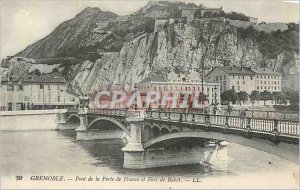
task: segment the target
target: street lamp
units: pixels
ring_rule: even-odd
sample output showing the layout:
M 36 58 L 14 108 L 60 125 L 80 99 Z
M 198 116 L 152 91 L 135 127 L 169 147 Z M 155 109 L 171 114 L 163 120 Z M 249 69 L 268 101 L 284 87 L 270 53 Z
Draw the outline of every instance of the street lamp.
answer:
M 217 88 L 216 84 L 214 88 L 215 94 L 215 104 L 217 107 Z

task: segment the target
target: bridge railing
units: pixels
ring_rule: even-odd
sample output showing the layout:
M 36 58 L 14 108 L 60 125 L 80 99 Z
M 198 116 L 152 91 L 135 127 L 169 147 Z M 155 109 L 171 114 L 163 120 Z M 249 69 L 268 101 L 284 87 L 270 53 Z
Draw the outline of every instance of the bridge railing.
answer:
M 174 122 L 178 122 L 194 124 L 204 124 L 215 127 L 224 127 L 236 129 L 249 130 L 256 132 L 266 133 L 273 134 L 277 133 L 281 135 L 292 136 L 297 136 L 298 138 L 300 132 L 299 127 L 299 122 L 292 120 L 277 119 L 263 118 L 257 118 L 223 115 L 216 115 L 196 113 L 187 113 L 171 112 L 155 111 L 151 110 L 151 111 L 146 112 L 146 119 L 152 119 L 164 121 Z
M 115 116 L 132 117 L 143 117 L 143 110 L 135 110 L 119 109 L 100 109 L 92 108 L 94 109 L 89 109 L 88 112 L 90 114 L 99 114 Z
M 299 113 L 296 111 L 267 111 L 254 110 L 250 110 L 246 111 L 246 117 L 257 118 L 266 118 L 294 120 L 299 120 Z M 205 109 L 203 108 L 154 108 L 150 111 L 170 112 L 175 113 L 173 112 L 182 113 L 205 113 Z M 242 110 L 232 110 L 230 114 L 232 116 L 240 116 Z M 216 112 L 220 115 L 228 115 L 228 114 L 227 110 L 219 110 Z M 212 111 L 212 107 L 210 110 Z

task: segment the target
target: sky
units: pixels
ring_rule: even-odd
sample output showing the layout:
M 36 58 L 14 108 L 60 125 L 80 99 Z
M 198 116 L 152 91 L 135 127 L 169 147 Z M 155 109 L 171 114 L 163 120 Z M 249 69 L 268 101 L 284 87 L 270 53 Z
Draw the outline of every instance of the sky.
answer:
M 60 0 L 0 0 L 0 59 L 13 55 L 24 49 L 29 45 L 46 36 L 56 27 L 62 22 L 72 18 L 86 7 L 98 7 L 105 11 L 110 11 L 120 15 L 125 15 L 130 14 L 147 4 L 148 1 L 144 0 Z M 299 0 L 213 0 L 185 0 L 185 2 L 192 2 L 199 5 L 201 3 L 208 7 L 222 7 L 225 12 L 235 11 L 243 13 L 249 16 L 255 17 L 259 19 L 259 21 L 272 22 L 299 22 Z

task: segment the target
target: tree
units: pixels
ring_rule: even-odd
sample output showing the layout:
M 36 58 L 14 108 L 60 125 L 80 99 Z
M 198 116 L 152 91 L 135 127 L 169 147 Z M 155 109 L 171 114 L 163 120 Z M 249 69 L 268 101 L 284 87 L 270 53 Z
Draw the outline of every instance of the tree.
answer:
M 244 102 L 248 100 L 248 93 L 244 91 L 241 91 L 237 93 L 238 99 L 240 103 L 241 106 L 241 101 L 242 101 L 244 105 Z
M 203 17 L 206 18 L 212 18 L 213 16 L 213 12 L 211 11 L 206 11 L 205 13 L 204 11 Z
M 264 106 L 265 104 L 265 102 L 268 100 L 272 100 L 273 96 L 272 98 L 272 93 L 266 90 L 262 92 L 260 92 L 260 99 L 264 101 Z
M 255 101 L 259 101 L 260 97 L 260 95 L 259 91 L 255 90 L 251 92 L 250 97 L 249 95 L 251 102 L 252 100 L 253 105 L 255 102 Z
M 59 69 L 57 68 L 53 68 L 52 72 L 53 72 L 56 73 L 54 72 L 59 72 Z
M 39 69 L 35 69 L 34 71 L 34 75 L 40 76 L 41 74 L 40 70 Z
M 224 91 L 221 95 L 221 101 L 227 101 L 229 105 L 230 100 L 233 104 L 234 103 L 238 100 L 238 96 L 235 90 L 231 89 L 231 90 Z
M 279 92 L 281 93 L 278 93 L 277 98 L 281 105 L 283 102 L 286 106 L 287 102 L 287 94 L 283 92 Z
M 194 18 L 200 19 L 201 17 L 202 19 L 202 13 L 201 9 L 200 9 L 196 10 L 196 12 L 194 14 Z
M 289 100 L 290 104 L 290 106 L 289 106 L 291 110 L 296 111 L 300 110 L 299 109 L 299 91 L 291 91 L 287 92 L 287 99 Z

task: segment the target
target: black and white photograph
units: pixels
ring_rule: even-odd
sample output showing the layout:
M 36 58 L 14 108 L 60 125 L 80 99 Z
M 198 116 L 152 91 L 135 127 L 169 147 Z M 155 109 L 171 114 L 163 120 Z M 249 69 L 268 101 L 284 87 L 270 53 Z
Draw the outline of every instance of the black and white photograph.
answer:
M 0 189 L 299 189 L 299 44 L 299 0 L 0 0 L 0 59 L 1 63 L 0 106 Z

